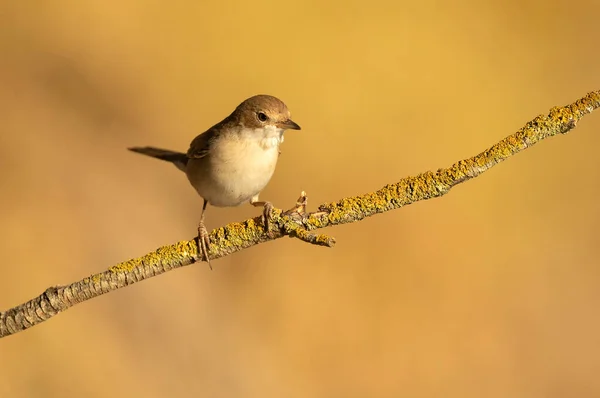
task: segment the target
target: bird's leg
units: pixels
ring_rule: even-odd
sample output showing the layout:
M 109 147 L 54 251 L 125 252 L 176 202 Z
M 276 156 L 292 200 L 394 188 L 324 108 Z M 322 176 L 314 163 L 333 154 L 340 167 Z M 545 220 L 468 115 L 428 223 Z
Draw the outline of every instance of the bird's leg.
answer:
M 200 222 L 199 222 L 198 226 L 198 243 L 201 249 L 203 257 L 204 257 L 210 268 L 212 271 L 212 266 L 208 254 L 208 247 L 210 244 L 210 240 L 208 232 L 204 224 L 204 214 L 208 203 L 206 199 L 204 199 Z
M 269 233 L 270 231 L 269 221 L 271 220 L 271 213 L 274 208 L 273 203 L 266 201 L 259 201 L 259 196 L 258 194 L 251 198 L 250 203 L 252 205 L 255 207 L 263 207 L 262 221 L 266 232 Z

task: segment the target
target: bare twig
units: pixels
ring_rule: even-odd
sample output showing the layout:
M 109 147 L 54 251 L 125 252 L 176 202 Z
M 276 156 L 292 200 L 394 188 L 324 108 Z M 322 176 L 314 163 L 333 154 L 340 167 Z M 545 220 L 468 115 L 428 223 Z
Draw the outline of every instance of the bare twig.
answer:
M 374 214 L 386 212 L 419 201 L 443 196 L 454 186 L 477 176 L 504 160 L 548 137 L 569 132 L 582 117 L 600 106 L 600 91 L 594 91 L 570 105 L 552 108 L 548 115 L 538 116 L 519 130 L 478 155 L 458 162 L 449 167 L 404 178 L 396 183 L 387 185 L 378 191 L 343 199 L 336 202 L 321 204 L 316 212 L 306 213 L 306 194 L 302 193 L 294 209 L 284 212 L 275 208 L 271 218 L 270 232 L 266 233 L 259 217 L 236 223 L 232 223 L 212 231 L 210 237 L 209 258 L 216 259 L 264 242 L 287 236 L 294 237 L 313 244 L 332 247 L 336 240 L 326 235 L 313 234 L 309 231 L 330 226 L 359 221 Z M 25 303 L 0 313 L 0 338 L 26 329 L 54 316 L 76 304 L 109 292 L 180 267 L 192 264 L 201 258 L 196 239 L 162 247 L 149 254 L 117 264 L 102 272 L 66 286 L 50 287 L 39 296 Z

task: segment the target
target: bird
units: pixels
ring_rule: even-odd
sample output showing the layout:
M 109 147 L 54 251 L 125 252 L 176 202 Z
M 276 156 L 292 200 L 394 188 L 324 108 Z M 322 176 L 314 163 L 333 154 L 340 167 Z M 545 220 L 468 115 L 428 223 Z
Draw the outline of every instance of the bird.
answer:
M 126 148 L 131 151 L 169 162 L 185 173 L 189 182 L 203 200 L 202 210 L 198 227 L 198 242 L 205 260 L 212 269 L 208 253 L 210 242 L 209 234 L 205 226 L 205 212 L 209 204 L 216 207 L 235 207 L 247 202 L 256 207 L 263 207 L 262 221 L 268 233 L 269 217 L 273 208 L 271 202 L 259 200 L 259 195 L 269 182 L 274 173 L 280 153 L 279 147 L 284 140 L 284 131 L 289 130 L 301 130 L 300 126 L 291 119 L 291 113 L 283 101 L 271 95 L 260 94 L 250 97 L 239 104 L 230 115 L 193 139 L 186 153 L 148 146 Z

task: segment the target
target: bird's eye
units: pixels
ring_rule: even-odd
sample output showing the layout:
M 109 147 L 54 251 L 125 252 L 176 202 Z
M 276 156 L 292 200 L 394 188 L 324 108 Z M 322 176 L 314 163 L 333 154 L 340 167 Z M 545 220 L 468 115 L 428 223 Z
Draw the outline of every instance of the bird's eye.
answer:
M 268 118 L 266 114 L 262 112 L 258 112 L 257 115 L 258 120 L 262 122 L 264 122 L 268 120 Z

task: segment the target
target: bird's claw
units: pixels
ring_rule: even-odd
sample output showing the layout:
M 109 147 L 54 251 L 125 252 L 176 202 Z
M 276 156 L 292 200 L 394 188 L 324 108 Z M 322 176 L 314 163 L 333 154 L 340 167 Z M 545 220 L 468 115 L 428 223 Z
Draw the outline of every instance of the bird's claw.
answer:
M 198 243 L 201 249 L 203 258 L 208 264 L 210 269 L 212 270 L 212 266 L 208 254 L 208 248 L 210 244 L 210 238 L 207 230 L 202 221 L 198 226 Z
M 265 202 L 264 204 L 262 217 L 262 221 L 266 234 L 270 234 L 271 231 L 270 226 L 270 221 L 272 221 L 272 217 L 271 215 L 274 208 L 273 204 L 269 202 Z

